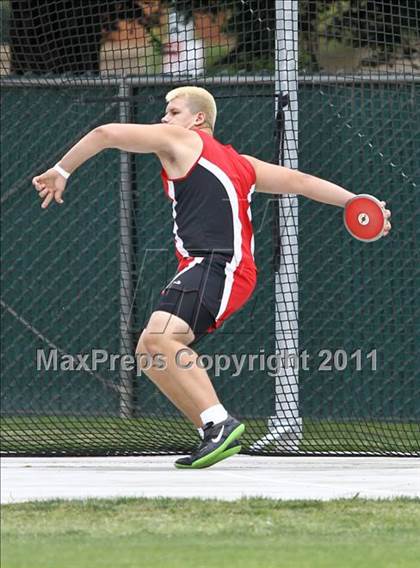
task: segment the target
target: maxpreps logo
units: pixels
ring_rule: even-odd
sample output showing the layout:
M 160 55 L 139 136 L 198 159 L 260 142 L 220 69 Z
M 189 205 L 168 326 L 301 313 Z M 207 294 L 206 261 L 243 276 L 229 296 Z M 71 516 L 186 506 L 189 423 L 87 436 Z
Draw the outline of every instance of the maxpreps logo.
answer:
M 60 353 L 58 349 L 53 349 L 47 350 L 41 349 L 37 349 L 36 354 L 36 371 L 95 372 L 104 367 L 110 371 L 132 371 L 136 369 L 139 375 L 142 371 L 146 371 L 152 367 L 162 370 L 166 368 L 166 362 L 164 356 L 160 354 L 153 355 L 147 354 L 139 354 L 136 356 L 129 354 L 114 354 L 102 349 L 94 349 L 87 353 L 74 355 Z

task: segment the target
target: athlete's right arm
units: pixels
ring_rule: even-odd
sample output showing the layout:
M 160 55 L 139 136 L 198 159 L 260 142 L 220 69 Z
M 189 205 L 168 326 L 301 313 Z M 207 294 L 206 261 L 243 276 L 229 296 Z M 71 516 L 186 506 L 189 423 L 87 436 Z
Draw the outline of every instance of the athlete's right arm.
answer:
M 182 143 L 183 138 L 191 137 L 191 131 L 175 125 L 159 124 L 148 125 L 111 123 L 95 128 L 74 145 L 62 158 L 57 165 L 70 174 L 85 162 L 103 150 L 112 148 L 128 152 L 141 153 L 155 153 L 159 155 L 171 155 L 176 147 Z M 58 203 L 63 203 L 62 196 L 67 181 L 56 170 L 51 168 L 44 173 L 33 178 L 32 182 L 43 201 L 41 206 L 46 209 L 53 199 Z

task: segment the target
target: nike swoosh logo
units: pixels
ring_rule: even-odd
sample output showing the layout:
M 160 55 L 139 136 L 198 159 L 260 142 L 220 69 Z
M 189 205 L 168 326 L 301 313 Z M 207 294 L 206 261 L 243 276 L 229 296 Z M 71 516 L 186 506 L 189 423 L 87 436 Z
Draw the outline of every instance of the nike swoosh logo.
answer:
M 182 283 L 180 282 L 182 281 L 178 280 L 173 283 L 176 285 L 178 285 Z
M 223 425 L 217 437 L 211 439 L 213 443 L 218 443 L 220 440 L 224 432 L 224 427 Z

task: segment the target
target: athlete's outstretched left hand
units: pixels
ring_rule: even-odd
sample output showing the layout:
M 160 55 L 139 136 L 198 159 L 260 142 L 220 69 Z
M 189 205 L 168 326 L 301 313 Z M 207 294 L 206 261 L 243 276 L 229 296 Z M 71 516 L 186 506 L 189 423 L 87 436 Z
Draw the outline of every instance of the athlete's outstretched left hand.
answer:
M 32 183 L 37 191 L 39 196 L 42 199 L 41 208 L 46 209 L 54 199 L 59 204 L 63 203 L 62 195 L 66 186 L 67 180 L 54 169 L 50 169 L 38 176 L 36 176 L 32 179 Z

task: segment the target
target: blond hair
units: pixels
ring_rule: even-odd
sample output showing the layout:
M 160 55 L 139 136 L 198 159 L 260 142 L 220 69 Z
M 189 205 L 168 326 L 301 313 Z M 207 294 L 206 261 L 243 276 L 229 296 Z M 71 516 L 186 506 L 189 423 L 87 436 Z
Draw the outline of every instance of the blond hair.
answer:
M 217 106 L 214 97 L 205 89 L 201 87 L 189 86 L 175 88 L 166 94 L 166 102 L 168 103 L 179 97 L 186 98 L 190 110 L 194 113 L 203 112 L 206 118 L 206 122 L 213 132 L 214 129 L 217 115 Z

